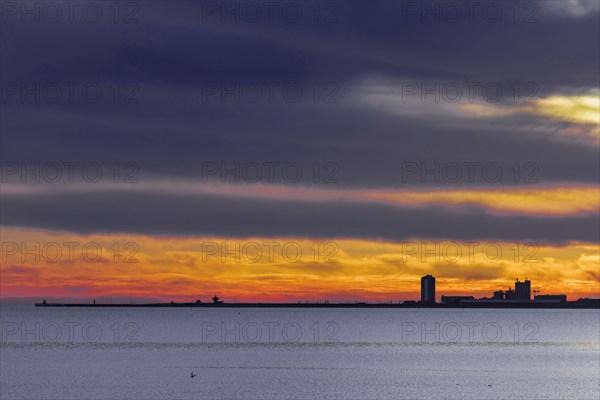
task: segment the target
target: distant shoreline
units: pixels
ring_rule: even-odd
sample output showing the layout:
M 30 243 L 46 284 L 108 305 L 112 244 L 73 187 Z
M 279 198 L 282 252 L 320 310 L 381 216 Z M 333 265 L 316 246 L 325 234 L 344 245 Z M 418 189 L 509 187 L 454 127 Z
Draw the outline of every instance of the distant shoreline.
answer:
M 507 308 L 512 309 L 516 308 L 533 309 L 600 309 L 600 301 L 594 300 L 593 301 L 552 303 L 548 302 L 509 302 L 505 301 L 491 302 L 462 302 L 454 304 L 443 304 L 439 303 L 433 304 L 413 303 L 385 304 L 373 303 L 375 304 L 365 303 L 194 303 L 177 303 L 173 302 L 169 303 L 150 303 L 142 304 L 120 303 L 111 304 L 107 303 L 102 304 L 86 303 L 35 303 L 35 307 L 45 308 L 46 307 L 81 307 L 104 308 L 108 307 L 147 308 L 314 308 L 430 308 L 434 309 L 453 308 Z

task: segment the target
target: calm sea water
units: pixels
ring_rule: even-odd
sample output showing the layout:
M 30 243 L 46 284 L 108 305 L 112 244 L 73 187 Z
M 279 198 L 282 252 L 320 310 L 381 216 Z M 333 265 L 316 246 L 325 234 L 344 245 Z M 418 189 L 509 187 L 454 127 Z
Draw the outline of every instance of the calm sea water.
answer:
M 600 312 L 596 310 L 438 310 L 414 309 L 391 310 L 347 309 L 139 309 L 35 308 L 31 306 L 2 305 L 0 309 L 2 336 L 0 346 L 0 399 L 9 399 L 400 399 L 599 399 L 600 393 Z

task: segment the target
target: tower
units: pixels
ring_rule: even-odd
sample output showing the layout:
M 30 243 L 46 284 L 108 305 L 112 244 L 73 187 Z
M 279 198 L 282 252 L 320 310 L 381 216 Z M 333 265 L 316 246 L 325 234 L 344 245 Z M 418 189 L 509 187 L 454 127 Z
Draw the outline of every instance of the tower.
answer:
M 435 278 L 431 275 L 426 275 L 421 278 L 421 302 L 433 304 L 435 303 Z
M 530 280 L 526 280 L 522 282 L 521 282 L 517 279 L 515 283 L 515 299 L 522 300 L 531 300 L 531 284 Z

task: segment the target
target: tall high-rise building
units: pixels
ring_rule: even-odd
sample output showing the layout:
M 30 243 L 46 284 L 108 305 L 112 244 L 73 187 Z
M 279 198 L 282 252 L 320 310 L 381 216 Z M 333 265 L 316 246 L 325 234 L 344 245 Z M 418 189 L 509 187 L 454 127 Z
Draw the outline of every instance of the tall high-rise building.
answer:
M 515 299 L 520 300 L 531 300 L 531 283 L 528 279 L 523 282 L 521 282 L 517 279 L 515 283 Z
M 428 303 L 435 303 L 435 278 L 431 275 L 426 275 L 421 278 L 421 301 Z

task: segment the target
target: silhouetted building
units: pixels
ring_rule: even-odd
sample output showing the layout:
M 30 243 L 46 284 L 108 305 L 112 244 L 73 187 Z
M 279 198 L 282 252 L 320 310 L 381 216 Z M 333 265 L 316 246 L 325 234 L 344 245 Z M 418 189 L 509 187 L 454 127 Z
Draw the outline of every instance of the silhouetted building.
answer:
M 517 278 L 515 282 L 514 291 L 512 287 L 504 291 L 502 290 L 498 290 L 493 293 L 492 299 L 495 300 L 520 301 L 531 301 L 531 284 L 530 280 L 526 280 L 522 282 Z
M 215 295 L 212 299 L 214 304 L 220 304 L 224 302 L 222 301 L 220 301 L 218 296 Z
M 435 278 L 431 275 L 426 275 L 421 278 L 421 302 L 430 303 L 435 303 Z
M 442 295 L 441 298 L 441 303 L 444 304 L 457 304 L 461 302 L 463 300 L 475 300 L 473 296 L 446 296 Z
M 514 290 L 511 288 L 510 288 L 505 291 L 504 292 L 504 300 L 514 300 L 516 299 L 516 295 Z
M 554 295 L 550 294 L 547 295 L 538 295 L 534 297 L 535 302 L 536 301 L 540 301 L 559 302 L 567 302 L 567 296 L 563 294 Z
M 504 291 L 500 290 L 493 292 L 493 300 L 504 300 L 504 295 L 505 295 Z
M 518 300 L 531 300 L 531 283 L 528 279 L 523 282 L 521 282 L 517 279 L 515 283 L 515 299 Z
M 574 303 L 581 305 L 588 306 L 592 306 L 598 308 L 600 308 L 600 298 L 580 298 Z

